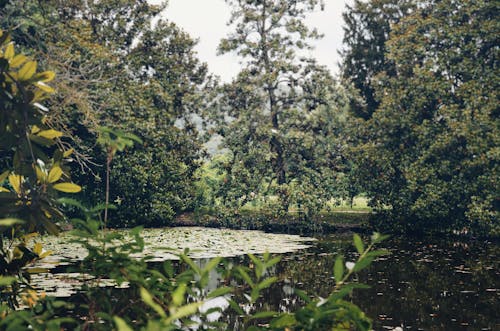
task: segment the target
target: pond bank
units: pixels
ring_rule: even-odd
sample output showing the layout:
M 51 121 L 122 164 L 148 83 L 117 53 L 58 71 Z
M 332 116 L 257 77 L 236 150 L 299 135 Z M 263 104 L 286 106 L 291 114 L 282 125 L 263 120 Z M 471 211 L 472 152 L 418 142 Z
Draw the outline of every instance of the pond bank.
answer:
M 370 232 L 369 219 L 372 213 L 368 212 L 357 212 L 334 212 L 326 214 L 321 214 L 310 220 L 306 220 L 302 215 L 296 214 L 290 214 L 285 217 L 279 217 L 268 213 L 256 212 L 242 212 L 238 214 L 229 215 L 225 214 L 208 214 L 186 213 L 179 215 L 170 226 L 200 226 L 212 228 L 227 228 L 241 230 L 259 230 L 272 233 L 279 233 L 304 235 L 355 232 L 359 233 Z

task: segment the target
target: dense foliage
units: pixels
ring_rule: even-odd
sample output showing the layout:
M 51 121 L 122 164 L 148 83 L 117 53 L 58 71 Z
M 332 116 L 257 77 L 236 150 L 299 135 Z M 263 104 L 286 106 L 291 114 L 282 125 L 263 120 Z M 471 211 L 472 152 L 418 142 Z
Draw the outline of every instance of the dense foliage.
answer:
M 80 191 L 81 187 L 71 182 L 69 169 L 67 164 L 73 151 L 61 149 L 62 133 L 47 125 L 47 116 L 50 111 L 42 104 L 47 95 L 54 91 L 52 87 L 46 84 L 52 80 L 55 74 L 50 71 L 38 72 L 36 62 L 16 50 L 9 33 L 0 30 L 0 154 L 1 158 L 0 183 L 0 277 L 0 303 L 15 307 L 19 305 L 17 297 L 21 283 L 27 283 L 29 276 L 23 268 L 29 263 L 45 255 L 40 244 L 28 247 L 26 240 L 35 233 L 59 233 L 64 216 L 56 200 L 58 192 L 75 193 Z
M 391 30 L 402 19 L 414 10 L 417 2 L 413 0 L 375 0 L 367 1 L 355 0 L 352 5 L 346 5 L 346 10 L 343 14 L 344 22 L 344 31 L 341 72 L 342 77 L 347 84 L 352 84 L 356 92 L 350 96 L 350 110 L 353 115 L 365 119 L 370 118 L 373 112 L 378 108 L 380 101 L 376 94 L 376 87 L 382 83 L 377 77 L 378 74 L 383 72 L 388 76 L 394 76 L 396 71 L 395 63 L 387 57 L 387 49 L 386 42 L 389 38 Z
M 361 142 L 355 149 L 358 174 L 374 204 L 385 215 L 389 215 L 391 221 L 381 221 L 392 229 L 396 223 L 403 229 L 414 232 L 429 229 L 471 229 L 498 234 L 499 228 L 499 115 L 498 111 L 499 63 L 498 35 L 500 31 L 498 5 L 488 1 L 461 1 L 448 0 L 431 2 L 412 13 L 395 25 L 386 46 L 388 50 L 387 58 L 394 63 L 395 74 L 382 72 L 378 78 L 384 82 L 377 92 L 381 102 L 370 119 L 361 125 L 357 134 Z
M 309 42 L 320 37 L 318 31 L 309 29 L 304 23 L 304 15 L 320 6 L 320 1 L 294 1 L 288 2 L 267 0 L 263 1 L 228 1 L 233 10 L 230 22 L 234 27 L 234 32 L 220 42 L 219 49 L 220 53 L 235 52 L 244 60 L 244 67 L 235 80 L 222 88 L 218 109 L 219 113 L 218 133 L 223 137 L 223 146 L 228 149 L 228 157 L 215 165 L 223 176 L 214 193 L 227 205 L 238 208 L 250 201 L 274 196 L 276 200 L 268 200 L 267 204 L 279 213 L 286 213 L 292 205 L 309 215 L 320 210 L 326 201 L 332 196 L 336 186 L 334 169 L 341 164 L 341 146 L 335 138 L 339 127 L 338 114 L 343 108 L 342 96 L 327 70 L 303 54 L 310 48 Z
M 153 24 L 153 20 L 165 6 L 152 6 L 145 1 L 100 1 L 63 3 L 59 1 L 42 2 L 28 0 L 5 5 L 1 12 L 3 28 L 17 27 L 14 32 L 17 42 L 29 52 L 33 49 L 38 50 L 45 66 L 55 71 L 58 77 L 55 84 L 58 94 L 50 105 L 53 112 L 49 119 L 52 126 L 64 132 L 70 137 L 65 144 L 74 148 L 76 158 L 85 172 L 77 179 L 86 189 L 86 203 L 90 206 L 99 202 L 104 185 L 106 153 L 96 145 L 101 125 L 136 133 L 144 142 L 114 160 L 114 170 L 111 179 L 111 200 L 122 204 L 118 212 L 111 220 L 113 226 L 130 226 L 134 224 L 156 225 L 167 224 L 177 212 L 193 208 L 194 186 L 193 174 L 198 166 L 200 147 L 194 126 L 189 123 L 190 116 L 201 108 L 208 80 L 206 66 L 195 58 L 193 51 L 195 43 L 189 36 L 172 23 L 162 20 Z M 184 125 L 175 125 L 182 118 Z

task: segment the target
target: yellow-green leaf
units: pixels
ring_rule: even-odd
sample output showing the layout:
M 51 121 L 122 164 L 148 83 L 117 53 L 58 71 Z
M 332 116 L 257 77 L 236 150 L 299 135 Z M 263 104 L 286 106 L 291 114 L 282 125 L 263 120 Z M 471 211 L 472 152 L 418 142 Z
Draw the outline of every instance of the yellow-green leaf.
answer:
M 59 191 L 67 193 L 77 193 L 81 191 L 81 187 L 80 186 L 73 183 L 59 183 L 53 185 L 53 188 Z
M 117 316 L 114 316 L 113 318 L 118 331 L 133 331 L 133 330 L 124 320 Z
M 41 169 L 39 166 L 35 166 L 35 170 L 38 182 L 44 183 L 46 180 L 46 175 Z
M 10 277 L 0 276 L 0 286 L 8 286 L 16 282 L 17 280 L 17 278 L 15 277 Z
M 70 156 L 74 151 L 74 149 L 70 148 L 72 149 L 67 150 L 63 153 L 63 157 L 66 158 Z
M 165 321 L 167 324 L 172 322 L 178 319 L 184 318 L 192 315 L 198 312 L 199 307 L 205 302 L 201 301 L 199 302 L 194 302 L 183 306 L 179 308 L 172 312 L 171 313 L 170 317 Z
M 60 137 L 64 134 L 61 132 L 53 129 L 49 129 L 49 130 L 40 131 L 37 135 L 44 138 L 49 139 L 53 139 L 59 137 Z
M 34 134 L 35 134 L 41 131 L 41 130 L 37 125 L 33 125 L 31 128 L 31 133 Z
M 41 259 L 46 257 L 52 254 L 53 252 L 49 250 L 50 251 L 46 251 L 42 252 L 43 253 L 39 255 L 40 260 Z
M 56 91 L 52 87 L 42 82 L 38 82 L 34 84 L 38 87 L 38 88 L 47 93 L 53 93 Z
M 29 58 L 22 54 L 18 54 L 10 60 L 10 67 L 12 68 L 16 68 L 23 64 L 24 63 L 28 60 L 28 59 Z
M 9 227 L 16 224 L 20 224 L 24 223 L 24 221 L 19 219 L 13 218 L 3 218 L 5 219 L 0 219 L 0 226 Z
M 42 249 L 43 247 L 41 243 L 35 243 L 33 250 L 34 253 L 38 255 L 40 255 L 42 251 Z
M 7 171 L 3 172 L 0 176 L 0 183 L 1 183 L 8 177 L 9 173 L 8 169 Z
M 45 71 L 35 75 L 34 79 L 39 82 L 47 82 L 52 81 L 55 77 L 55 73 L 51 71 Z
M 36 268 L 37 267 L 33 268 L 30 268 L 26 269 L 29 274 L 36 274 L 45 273 L 49 272 L 49 269 L 45 268 L 39 268 L 41 267 Z
M 11 192 L 9 190 L 3 187 L 0 187 L 0 192 Z
M 21 192 L 21 188 L 22 176 L 13 174 L 11 174 L 7 177 L 9 178 L 9 182 L 12 187 L 16 193 L 20 194 Z
M 159 304 L 155 303 L 152 296 L 146 289 L 141 287 L 140 290 L 140 294 L 143 301 L 154 310 L 162 317 L 164 318 L 166 317 L 166 313 L 165 312 Z
M 48 177 L 47 179 L 48 183 L 53 183 L 57 181 L 61 178 L 63 173 L 62 169 L 58 166 L 54 166 L 49 172 Z
M 21 81 L 25 81 L 30 79 L 34 75 L 36 71 L 37 65 L 36 61 L 30 61 L 26 63 L 25 63 L 18 73 L 18 79 Z
M 14 51 L 14 47 L 13 43 L 9 43 L 6 48 L 4 56 L 7 60 L 11 60 L 14 56 L 15 52 Z

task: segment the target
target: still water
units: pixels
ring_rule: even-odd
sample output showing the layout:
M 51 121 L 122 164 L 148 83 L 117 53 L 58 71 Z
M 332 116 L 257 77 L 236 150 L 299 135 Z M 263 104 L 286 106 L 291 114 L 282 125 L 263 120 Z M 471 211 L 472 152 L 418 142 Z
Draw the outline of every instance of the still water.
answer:
M 500 330 L 500 277 L 499 262 L 500 244 L 486 241 L 470 240 L 399 240 L 394 238 L 382 243 L 379 247 L 389 250 L 391 254 L 378 259 L 368 268 L 357 275 L 358 281 L 371 286 L 369 290 L 359 290 L 353 293 L 351 300 L 358 305 L 374 320 L 374 330 L 391 330 L 398 327 L 408 330 Z M 202 242 L 206 247 L 201 247 L 196 263 L 202 266 L 209 260 L 203 256 L 209 251 L 216 249 L 216 255 L 226 252 L 229 246 L 239 248 L 228 259 L 230 263 L 247 265 L 251 262 L 241 253 L 248 252 L 260 253 L 266 250 L 281 249 L 274 251 L 283 258 L 270 272 L 270 276 L 277 276 L 279 281 L 264 291 L 256 305 L 257 311 L 292 311 L 302 304 L 294 293 L 294 288 L 326 298 L 334 286 L 333 267 L 337 254 L 344 254 L 346 261 L 354 261 L 355 257 L 350 235 L 331 235 L 318 237 L 314 240 L 290 236 L 272 235 L 254 231 L 213 230 L 192 228 L 184 229 L 146 231 L 145 235 L 157 239 L 163 236 L 166 242 L 180 246 Z M 48 292 L 49 286 L 61 286 L 64 282 L 51 279 L 66 268 L 62 266 L 54 269 L 37 283 Z M 227 322 L 229 330 L 242 330 L 240 317 L 226 311 L 218 320 Z M 214 271 L 210 284 L 211 289 L 219 286 L 221 276 Z M 56 252 L 55 256 L 65 256 L 71 260 L 74 253 Z M 72 282 L 67 296 L 78 291 Z M 66 246 L 56 242 L 54 248 Z M 77 274 L 77 278 L 82 278 L 82 274 Z M 174 233 L 167 236 L 166 231 Z M 178 244 L 174 239 L 179 237 Z
M 375 330 L 390 330 L 399 326 L 406 330 L 500 330 L 500 281 L 499 260 L 500 246 L 496 243 L 484 241 L 403 241 L 392 239 L 381 245 L 392 253 L 374 262 L 368 270 L 361 272 L 358 276 L 359 281 L 372 287 L 367 290 L 359 290 L 353 294 L 352 301 L 358 305 L 373 319 Z M 312 248 L 284 255 L 282 260 L 272 272 L 281 280 L 265 292 L 258 304 L 261 310 L 289 311 L 300 304 L 294 294 L 293 287 L 324 297 L 328 296 L 334 284 L 333 273 L 333 265 L 337 252 L 343 252 L 347 259 L 354 259 L 350 237 L 340 237 L 333 235 L 319 238 Z M 232 258 L 236 263 L 247 262 L 244 258 Z M 234 318 L 226 317 L 229 324 L 234 326 Z

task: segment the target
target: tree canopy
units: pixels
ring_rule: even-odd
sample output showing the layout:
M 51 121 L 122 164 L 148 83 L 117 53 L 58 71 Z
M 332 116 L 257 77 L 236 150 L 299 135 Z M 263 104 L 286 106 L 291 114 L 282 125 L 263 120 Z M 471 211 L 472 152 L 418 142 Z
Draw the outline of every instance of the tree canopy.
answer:
M 358 133 L 362 143 L 356 147 L 357 162 L 361 165 L 360 174 L 375 205 L 390 215 L 393 221 L 386 223 L 392 227 L 396 221 L 409 231 L 421 231 L 426 228 L 471 228 L 498 233 L 499 225 L 499 202 L 498 197 L 499 177 L 499 136 L 498 89 L 499 85 L 498 54 L 498 6 L 488 1 L 463 1 L 447 0 L 431 2 L 405 18 L 395 26 L 386 45 L 388 49 L 387 58 L 394 63 L 395 74 L 382 77 L 387 81 L 377 92 L 381 97 L 380 105 Z

